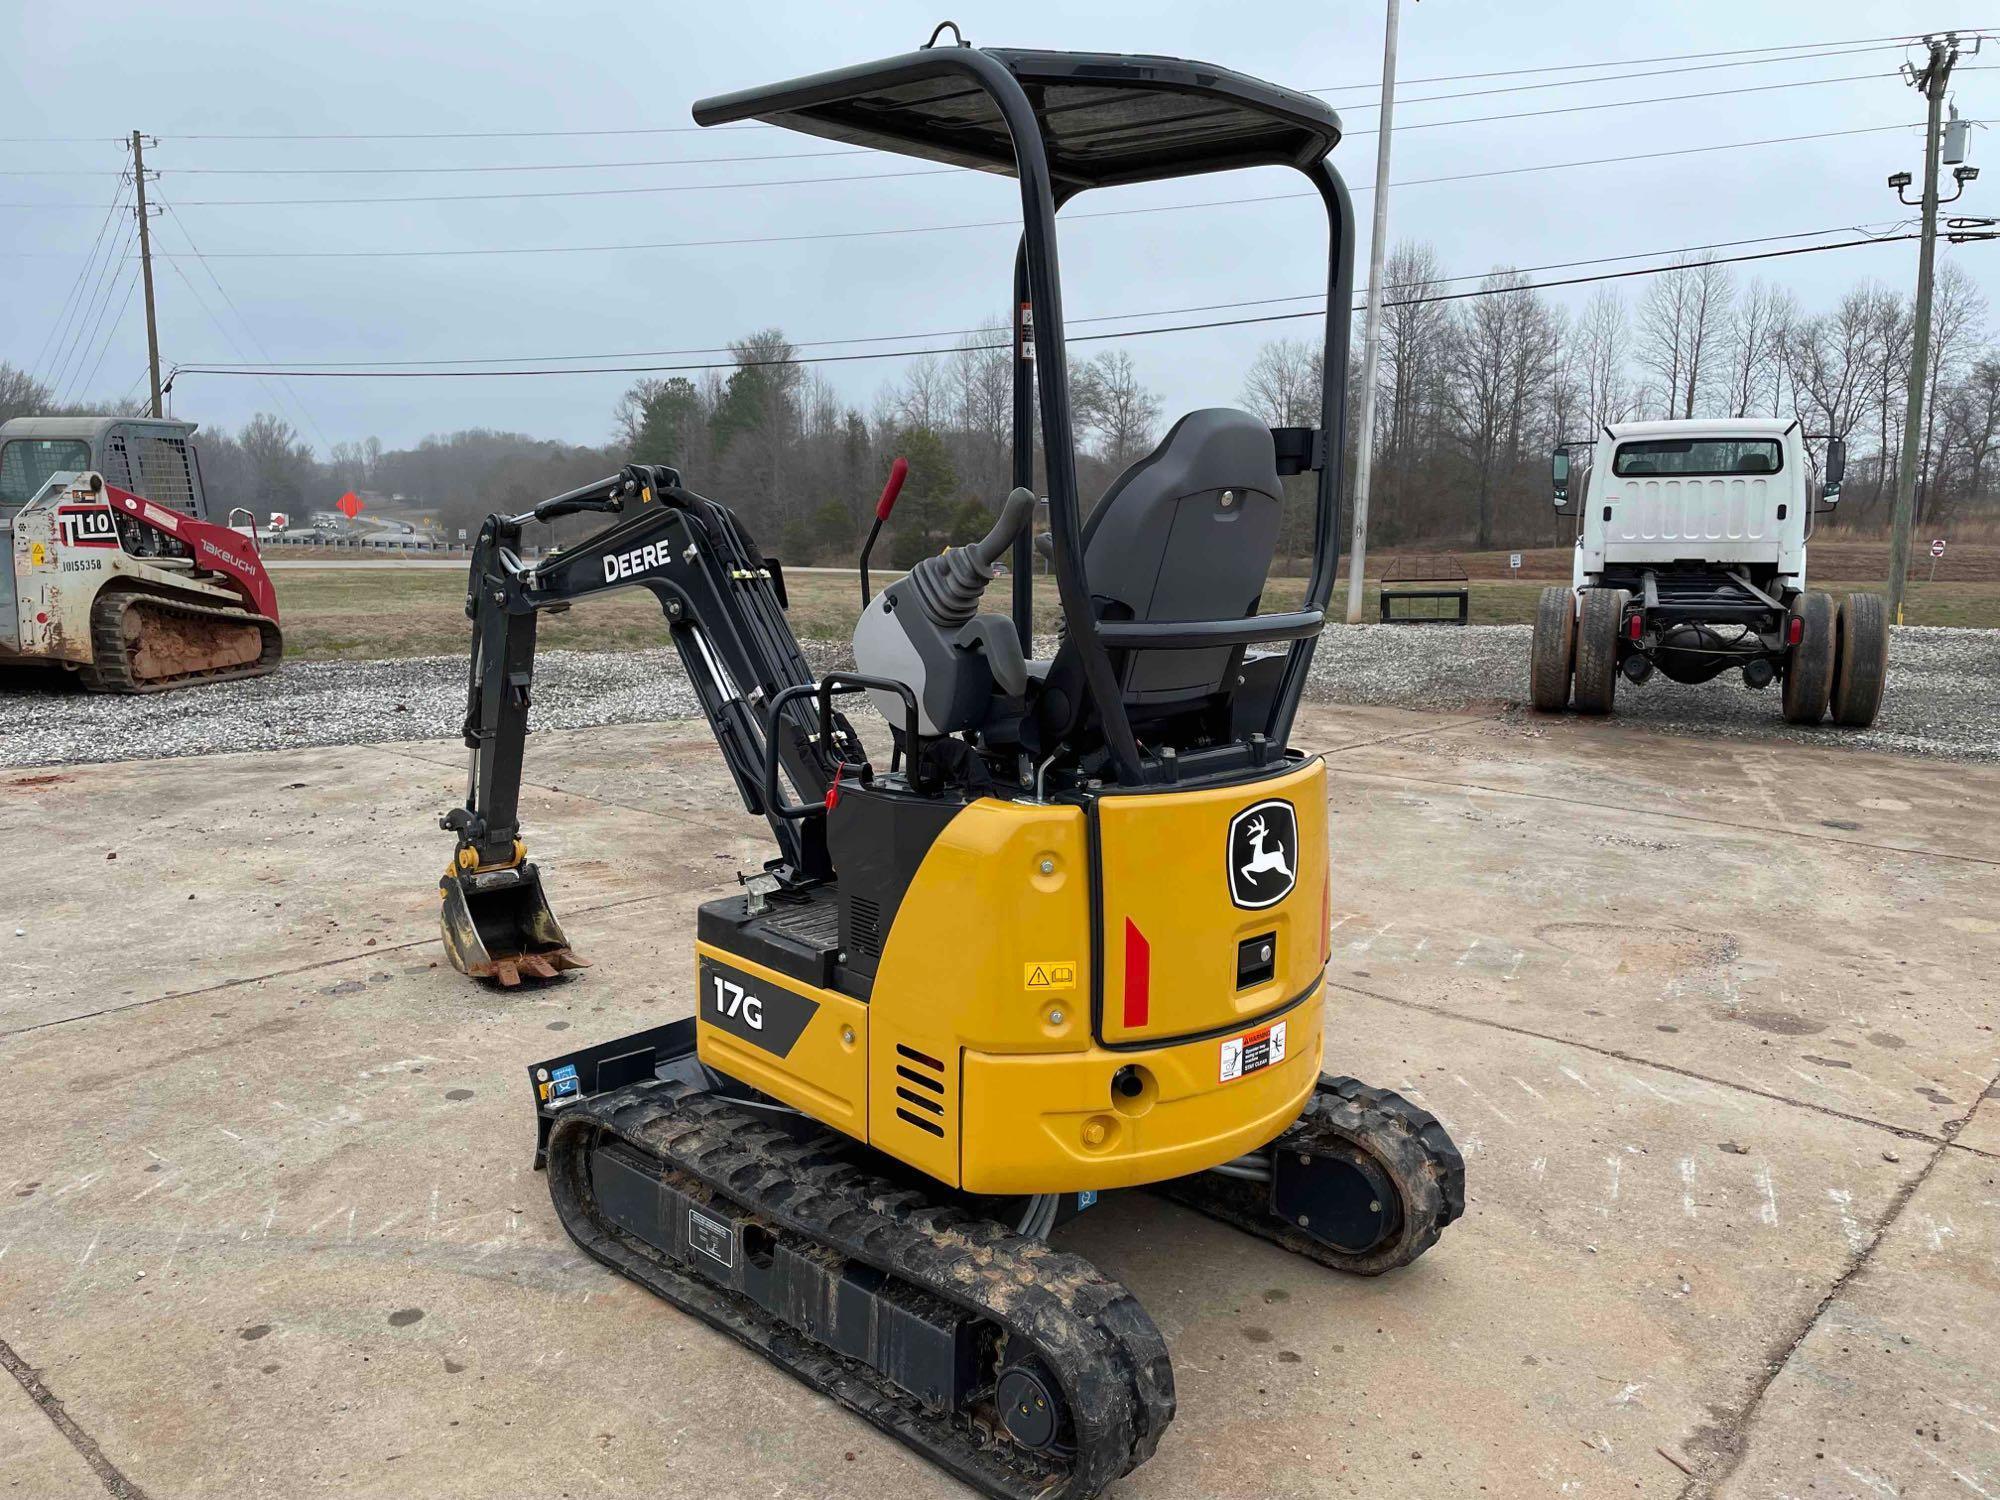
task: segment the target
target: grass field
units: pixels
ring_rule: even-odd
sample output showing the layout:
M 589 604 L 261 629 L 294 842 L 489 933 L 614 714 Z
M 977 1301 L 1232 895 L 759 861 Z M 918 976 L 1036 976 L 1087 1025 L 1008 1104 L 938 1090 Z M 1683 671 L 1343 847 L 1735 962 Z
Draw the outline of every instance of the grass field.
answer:
M 462 653 L 468 648 L 469 626 L 463 614 L 464 577 L 440 570 L 329 569 L 275 572 L 287 655 L 296 659 L 369 659 Z M 666 644 L 665 624 L 651 595 L 636 589 L 579 604 L 566 613 L 542 616 L 537 640 L 543 649 L 625 651 Z M 2000 582 L 1914 582 L 1907 593 L 1905 621 L 1917 625 L 2000 628 Z M 803 639 L 845 639 L 861 603 L 854 578 L 828 574 L 796 574 L 788 578 L 793 629 Z M 1470 585 L 1473 624 L 1529 624 L 1543 580 L 1477 579 Z M 1303 579 L 1274 579 L 1264 604 L 1267 609 L 1288 607 L 1303 597 Z M 1037 627 L 1052 631 L 1056 614 L 1053 584 L 1037 581 Z M 1378 619 L 1377 588 L 1371 581 L 1364 604 L 1364 619 Z M 1007 584 L 1001 579 L 989 595 L 989 607 L 1004 610 Z M 1838 593 L 1880 584 L 1831 582 L 1820 585 Z M 1344 607 L 1344 592 L 1336 595 L 1336 614 Z

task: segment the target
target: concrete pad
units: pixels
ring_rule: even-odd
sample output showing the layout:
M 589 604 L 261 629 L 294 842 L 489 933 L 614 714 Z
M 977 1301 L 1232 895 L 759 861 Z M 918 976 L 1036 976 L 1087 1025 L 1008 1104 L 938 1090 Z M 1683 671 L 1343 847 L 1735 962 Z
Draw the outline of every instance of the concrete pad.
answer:
M 1733 1426 L 1852 1257 L 1852 1236 L 1883 1217 L 1923 1162 L 1885 1163 L 1880 1130 L 1801 1111 L 1775 1110 L 1753 1095 L 1544 1042 L 1357 998 L 1330 1013 L 1330 1066 L 1403 1089 L 1445 1119 L 1467 1155 L 1469 1214 L 1417 1265 L 1372 1282 L 1340 1278 L 1179 1210 L 1150 1203 L 1076 1221 L 1067 1242 L 1128 1281 L 1160 1322 L 1172 1345 L 1183 1411 L 1132 1493 L 1267 1495 L 1675 1494 L 1726 1451 Z
M 154 1496 L 291 1493 L 486 1495 L 505 1490 L 669 1496 L 963 1494 L 929 1467 L 739 1348 L 584 1259 L 560 1233 L 535 1173 L 525 1067 L 553 1052 L 688 1013 L 694 907 L 765 857 L 762 825 L 739 813 L 713 746 L 675 725 L 537 737 L 533 752 L 563 771 L 527 802 L 530 842 L 592 971 L 511 995 L 478 988 L 440 965 L 431 888 L 449 841 L 433 821 L 462 791 L 457 747 L 420 745 L 99 767 L 0 795 L 0 856 L 36 871 L 25 890 L 36 941 L 71 958 L 0 1014 L 0 1060 L 20 1085 L 1 1100 L 0 1337 L 45 1374 L 78 1425 Z M 1488 734 L 1477 719 L 1371 710 L 1311 716 L 1301 740 L 1334 746 L 1337 940 L 1329 1067 L 1407 1090 L 1443 1115 L 1468 1153 L 1471 1210 L 1431 1257 L 1380 1282 L 1344 1280 L 1143 1195 L 1116 1196 L 1058 1236 L 1133 1285 L 1172 1343 L 1182 1408 L 1155 1461 L 1115 1488 L 1118 1495 L 1677 1494 L 1763 1460 L 1754 1435 L 1766 1384 L 1881 1231 L 1949 1184 L 1941 1166 L 1894 1217 L 1932 1155 L 1992 1165 L 1941 1140 L 1987 1140 L 1995 1063 L 1989 1004 L 1962 977 L 1991 969 L 1984 933 L 1957 920 L 1992 908 L 1993 870 L 1968 860 L 1538 799 L 1448 781 L 1455 741 Z M 2000 1418 L 2000 1374 L 1940 1345 L 1940 1387 Z M 111 902 L 94 895 L 147 833 L 199 896 L 119 870 Z M 1731 774 L 1706 748 L 1681 739 L 1646 772 L 1659 781 Z M 1588 773 L 1526 736 L 1515 749 L 1557 779 Z M 1784 890 L 1785 879 L 1839 898 L 1839 921 Z M 275 920 L 278 899 L 331 922 L 325 933 Z M 1973 1259 L 1950 1307 L 1982 1318 Z M 1788 1033 L 1731 1017 L 1778 1014 L 1825 1027 Z M 312 884 L 313 860 L 332 849 L 346 878 Z M 1945 1096 L 1933 1115 L 1902 1097 L 1923 1084 Z M 304 811 L 258 799 L 312 793 Z M 88 1004 L 107 987 L 130 1009 Z
M 230 981 L 302 968 L 358 952 L 428 945 L 436 933 L 436 879 L 449 857 L 452 837 L 437 828 L 439 813 L 463 800 L 463 771 L 387 748 L 356 747 L 89 766 L 0 777 L 0 847 L 20 853 L 10 927 L 0 938 L 0 1034 Z M 650 891 L 713 885 L 763 861 L 759 823 L 739 817 L 734 835 L 705 831 L 699 851 L 679 836 L 637 837 L 633 809 L 530 786 L 521 797 L 532 857 L 548 862 L 550 897 L 562 917 Z
M 67 1441 L 21 1385 L 5 1371 L 0 1371 L 0 1495 L 15 1500 L 101 1500 L 106 1488 L 73 1446 Z
M 155 1493 L 207 1494 L 242 1485 L 450 1495 L 490 1493 L 505 1472 L 551 1474 L 576 1461 L 610 1493 L 699 1493 L 697 1475 L 725 1471 L 749 1493 L 809 1479 L 813 1493 L 864 1495 L 889 1482 L 928 1495 L 953 1488 L 757 1361 L 576 1255 L 561 1234 L 534 1173 L 525 1065 L 566 1045 L 687 1011 L 690 895 L 635 907 L 591 974 L 520 1000 L 475 989 L 447 970 L 395 972 L 367 959 L 148 1007 L 144 1052 L 104 1055 L 136 1017 L 104 1016 L 14 1038 L 8 1054 L 17 1076 L 68 1078 L 56 1094 L 15 1093 L 0 1109 L 29 1191 L 0 1208 L 0 1299 L 14 1346 L 60 1368 L 70 1411 Z M 1857 1222 L 1873 1222 L 1914 1168 L 1881 1161 L 1879 1130 L 1818 1115 L 1773 1113 L 1755 1096 L 1603 1061 L 1573 1049 L 1359 1000 L 1336 1010 L 1341 1066 L 1402 1086 L 1443 1112 L 1472 1158 L 1473 1212 L 1431 1260 L 1378 1284 L 1347 1281 L 1141 1197 L 1121 1199 L 1077 1225 L 1071 1244 L 1132 1284 L 1174 1343 L 1183 1413 L 1131 1494 L 1313 1494 L 1331 1457 L 1363 1488 L 1524 1472 L 1667 1492 L 1683 1478 L 1651 1446 L 1700 1461 L 1702 1434 L 1757 1386 L 1767 1350 L 1787 1343 L 1844 1266 L 1847 1234 L 1822 1185 L 1840 1185 Z M 591 1361 L 616 1364 L 611 1390 L 591 1383 Z M 361 981 L 360 991 L 327 998 L 324 980 Z M 1295 1455 L 1274 1434 L 1314 1433 Z
M 1825 746 L 1769 741 L 1703 740 L 1655 735 L 1614 720 L 1517 712 L 1482 717 L 1444 737 L 1408 736 L 1369 760 L 1377 769 L 1570 803 L 1594 803 L 1611 810 L 1650 812 L 1702 822 L 1720 822 L 1872 846 L 1957 854 L 2000 867 L 1984 831 L 2000 814 L 2000 780 L 1992 773 L 1961 776 L 1966 767 L 1847 748 L 1838 729 L 1824 729 Z M 1299 722 L 1317 729 L 1319 715 L 1337 711 L 1307 707 Z
M 1809 1492 L 1871 1496 L 2000 1495 L 2000 1397 L 1996 1397 L 1995 1331 L 2000 1318 L 2000 1159 L 1946 1149 L 1861 1269 L 1845 1285 L 1786 1361 L 1761 1403 L 1740 1463 L 1717 1493 L 1731 1499 Z
M 0 1112 L 23 1182 L 0 1208 L 0 1300 L 8 1341 L 58 1376 L 69 1411 L 154 1495 L 321 1492 L 488 1496 L 538 1475 L 556 1487 L 628 1494 L 701 1493 L 718 1466 L 747 1492 L 776 1493 L 805 1472 L 827 1472 L 851 1495 L 917 1483 L 948 1494 L 923 1468 L 787 1378 L 584 1259 L 563 1236 L 530 1163 L 534 1127 L 524 1066 L 567 1043 L 552 1027 L 609 1035 L 686 1010 L 693 988 L 683 945 L 666 983 L 659 949 L 635 926 L 583 983 L 498 998 L 445 970 L 377 973 L 373 958 L 148 1007 L 145 1048 L 112 1055 L 116 1038 L 140 1024 L 130 1013 L 81 1021 L 12 1039 L 9 1065 L 68 1076 L 57 1111 L 18 1093 Z M 650 914 L 677 937 L 691 927 L 692 894 Z M 362 986 L 331 1000 L 319 993 L 327 978 Z
M 1932 1135 L 1965 1116 L 2000 1066 L 1987 978 L 2000 955 L 1999 866 L 1949 855 L 1837 843 L 1755 823 L 1693 822 L 1556 793 L 1493 788 L 1544 769 L 1555 788 L 1598 773 L 1557 755 L 1545 766 L 1540 741 L 1492 741 L 1536 750 L 1505 778 L 1463 764 L 1461 741 L 1482 734 L 1478 725 L 1332 755 L 1336 977 L 1359 988 L 1762 1089 L 1775 1095 Z M 1633 738 L 1622 751 L 1623 777 L 1649 773 L 1656 785 L 1732 786 L 1740 747 Z M 1874 757 L 1825 755 L 1797 777 L 1837 803 L 1871 784 Z M 1968 800 L 2000 799 L 2000 772 L 1953 766 Z M 1942 807 L 1910 821 L 1911 837 L 1949 839 L 1953 814 Z
M 1961 1146 L 2000 1158 L 2000 1078 L 1996 1078 L 1996 1082 L 1987 1089 L 1972 1116 L 1954 1139 Z
M 535 733 L 529 737 L 523 781 L 539 790 L 584 796 L 620 808 L 723 829 L 734 826 L 758 830 L 763 825 L 745 812 L 707 725 L 701 720 L 671 720 L 657 723 Z M 379 749 L 456 770 L 461 800 L 467 752 L 456 740 L 410 742 Z

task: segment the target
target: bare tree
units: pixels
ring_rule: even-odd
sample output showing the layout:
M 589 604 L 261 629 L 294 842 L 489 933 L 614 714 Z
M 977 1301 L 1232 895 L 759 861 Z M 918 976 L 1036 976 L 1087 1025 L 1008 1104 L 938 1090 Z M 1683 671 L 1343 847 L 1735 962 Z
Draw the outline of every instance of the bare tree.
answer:
M 1318 426 L 1320 411 L 1322 349 L 1302 339 L 1281 339 L 1265 343 L 1251 363 L 1240 394 L 1245 406 L 1271 426 Z
M 948 368 L 954 424 L 963 437 L 964 450 L 958 467 L 961 484 L 974 493 L 991 497 L 1003 494 L 1011 487 L 1011 453 L 1013 406 L 1012 351 L 1006 323 L 993 319 L 966 336 L 950 357 Z
M 1104 353 L 1074 370 L 1072 377 L 1072 399 L 1079 425 L 1095 430 L 1100 435 L 1099 457 L 1114 467 L 1123 468 L 1150 446 L 1162 408 L 1161 400 L 1138 380 L 1130 356 L 1121 350 Z
M 1930 339 L 1925 377 L 1925 425 L 1922 435 L 1916 517 L 1923 520 L 1931 510 L 1936 467 L 1938 462 L 1938 430 L 1942 391 L 1963 377 L 1975 340 L 1983 342 L 1988 303 L 1976 284 L 1957 262 L 1946 260 L 1938 267 L 1934 291 Z
M 1517 468 L 1526 443 L 1528 414 L 1545 393 L 1555 359 L 1558 330 L 1550 309 L 1529 287 L 1521 273 L 1503 269 L 1482 280 L 1481 296 L 1464 304 L 1451 349 L 1449 399 L 1457 445 L 1471 473 L 1476 546 L 1484 551 L 1494 544 L 1502 484 Z
M 1783 365 L 1781 342 L 1786 296 L 1777 288 L 1757 279 L 1751 282 L 1744 297 L 1736 301 L 1726 325 L 1725 342 L 1728 358 L 1725 407 L 1728 415 L 1736 417 L 1764 414 L 1765 399 L 1774 397 L 1773 376 Z M 1775 415 L 1777 407 L 1772 404 L 1768 414 Z
M 1626 369 L 1630 340 L 1629 323 L 1622 298 L 1607 288 L 1600 288 L 1590 299 L 1572 331 L 1582 386 L 1582 415 L 1591 431 L 1608 423 L 1626 420 L 1634 412 L 1636 396 Z
M 1784 343 L 1795 414 L 1809 431 L 1846 440 L 1855 432 L 1869 406 L 1874 372 L 1875 322 L 1870 293 L 1864 288 L 1848 294 L 1835 311 L 1794 324 Z
M 1378 396 L 1381 430 L 1379 451 L 1393 471 L 1406 475 L 1417 456 L 1418 437 L 1436 425 L 1434 419 L 1442 400 L 1447 348 L 1450 336 L 1450 304 L 1428 299 L 1442 272 L 1435 249 L 1426 243 L 1405 241 L 1393 247 L 1384 267 L 1385 288 Z
M 1707 257 L 1683 264 L 1653 279 L 1642 303 L 1638 323 L 1638 359 L 1656 379 L 1666 402 L 1663 416 L 1691 419 L 1706 399 L 1716 379 L 1718 346 L 1731 299 L 1731 283 L 1726 268 Z

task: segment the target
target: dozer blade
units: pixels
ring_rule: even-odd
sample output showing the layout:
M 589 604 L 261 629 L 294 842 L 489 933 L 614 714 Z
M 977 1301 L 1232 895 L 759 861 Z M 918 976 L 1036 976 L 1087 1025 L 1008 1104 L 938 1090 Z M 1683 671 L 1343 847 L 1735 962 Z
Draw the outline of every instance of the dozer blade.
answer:
M 473 978 L 490 979 L 509 989 L 518 986 L 523 976 L 546 981 L 566 970 L 589 966 L 589 961 L 573 953 L 543 891 L 537 867 L 524 863 L 513 869 L 463 875 L 453 867 L 440 880 L 442 940 L 454 967 Z

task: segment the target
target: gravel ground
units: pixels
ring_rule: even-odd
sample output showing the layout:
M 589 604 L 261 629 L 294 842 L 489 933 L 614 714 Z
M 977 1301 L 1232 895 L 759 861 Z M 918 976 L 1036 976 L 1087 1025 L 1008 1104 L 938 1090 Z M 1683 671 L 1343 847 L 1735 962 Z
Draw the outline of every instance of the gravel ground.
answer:
M 89 695 L 39 675 L 20 674 L 0 686 L 0 766 L 32 766 L 456 736 L 464 713 L 466 663 L 456 656 L 377 662 L 292 663 L 272 677 L 134 698 Z M 1656 679 L 1640 689 L 1621 684 L 1616 711 L 1623 720 L 1666 732 L 1749 739 L 1781 739 L 1952 759 L 2000 761 L 2000 632 L 1904 627 L 1893 631 L 1888 689 L 1878 723 L 1866 732 L 1785 726 L 1776 688 L 1752 693 L 1734 677 L 1690 688 Z M 1530 633 L 1526 626 L 1438 628 L 1363 626 L 1332 630 L 1321 644 L 1308 693 L 1309 700 L 1441 709 L 1512 706 L 1523 718 Z M 548 652 L 538 660 L 535 726 L 566 728 L 699 716 L 699 706 L 672 650 L 662 649 L 630 654 Z M 845 643 L 812 642 L 805 647 L 816 672 L 845 664 Z

